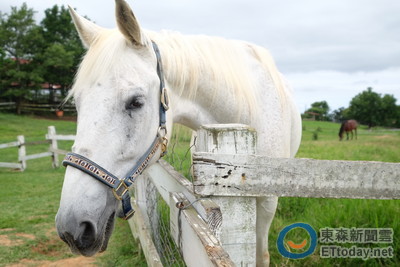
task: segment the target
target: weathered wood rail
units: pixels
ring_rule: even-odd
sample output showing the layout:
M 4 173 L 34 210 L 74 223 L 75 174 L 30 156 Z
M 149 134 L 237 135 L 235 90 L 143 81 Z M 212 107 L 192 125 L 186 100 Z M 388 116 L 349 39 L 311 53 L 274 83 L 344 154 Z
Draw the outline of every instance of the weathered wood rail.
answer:
M 59 108 L 61 104 L 60 103 L 54 104 L 40 104 L 28 103 L 24 103 L 20 105 L 20 107 L 21 111 L 26 112 L 55 112 Z M 16 103 L 14 102 L 5 102 L 1 103 L 0 104 L 0 110 L 6 110 L 15 109 L 16 107 Z M 62 109 L 67 112 L 71 112 L 75 113 L 76 111 L 75 105 L 71 104 L 64 104 Z
M 193 192 L 192 184 L 165 161 L 161 160 L 159 162 L 150 166 L 144 174 L 137 178 L 133 194 L 135 197 L 133 204 L 136 208 L 137 214 L 130 220 L 130 224 L 135 237 L 139 238 L 147 260 L 150 266 L 160 266 L 161 261 L 153 243 L 151 236 L 148 232 L 151 228 L 148 216 L 146 216 L 148 207 L 147 202 L 148 198 L 152 197 L 145 192 L 149 181 L 155 185 L 158 192 L 170 208 L 170 229 L 173 240 L 179 247 L 186 265 L 189 266 L 232 266 L 234 265 L 229 256 L 222 247 L 217 235 L 222 219 L 222 215 L 218 206 L 209 199 L 198 199 Z
M 179 248 L 187 266 L 256 266 L 257 239 L 256 235 L 257 197 L 270 196 L 282 196 L 328 198 L 400 199 L 400 163 L 337 161 L 303 159 L 271 158 L 256 154 L 257 136 L 255 131 L 244 125 L 209 125 L 201 128 L 197 133 L 197 141 L 192 153 L 193 183 L 174 170 L 169 164 L 162 160 L 149 167 L 145 173 L 137 179 L 133 192 L 135 196 L 133 204 L 138 213 L 129 221 L 135 236 L 139 238 L 150 266 L 162 266 L 162 262 L 152 239 L 147 200 L 153 197 L 146 191 L 150 182 L 168 205 L 170 210 L 170 220 L 169 225 L 173 239 Z M 188 208 L 180 209 L 181 205 Z
M 207 197 L 219 206 L 223 217 L 219 236 L 222 245 L 231 257 L 234 263 L 239 266 L 255 266 L 256 250 L 255 224 L 256 212 L 256 198 L 266 196 L 280 196 L 326 198 L 400 199 L 400 163 L 349 161 L 320 160 L 306 159 L 272 158 L 256 154 L 257 135 L 254 130 L 244 125 L 205 125 L 197 133 L 197 143 L 192 155 L 193 163 L 193 193 L 198 197 Z
M 218 155 L 211 153 L 198 152 L 193 156 L 195 184 L 195 193 L 202 195 L 243 196 L 261 196 L 272 195 L 286 197 L 340 198 L 381 199 L 400 199 L 400 169 L 398 163 L 344 161 L 326 160 L 274 158 L 256 155 Z
M 17 138 L 17 141 L 3 144 L 0 144 L 0 149 L 16 147 L 18 148 L 18 162 L 0 162 L 0 167 L 12 168 L 17 169 L 24 171 L 27 167 L 27 161 L 29 160 L 41 158 L 46 157 L 51 157 L 53 167 L 59 167 L 59 161 L 58 154 L 66 154 L 68 151 L 58 149 L 58 141 L 67 141 L 75 140 L 75 135 L 57 135 L 56 130 L 54 126 L 48 126 L 48 132 L 45 137 L 45 140 L 30 142 L 26 142 L 24 136 L 20 134 Z M 43 144 L 46 143 L 50 144 L 48 151 L 43 152 L 34 154 L 27 155 L 26 146 L 31 145 Z
M 10 148 L 15 147 L 19 147 L 24 137 L 23 136 L 19 136 L 18 135 L 17 140 L 18 141 L 1 144 L 0 145 L 0 149 Z M 0 167 L 10 168 L 19 169 L 23 169 L 22 163 L 21 162 L 17 163 L 4 162 L 0 162 Z M 18 153 L 21 154 L 22 152 L 22 151 Z
M 217 125 L 219 126 L 205 126 L 198 132 L 198 140 L 206 140 L 206 142 L 199 142 L 193 158 L 194 193 L 203 196 L 266 196 L 270 195 L 296 197 L 333 198 L 391 199 L 400 199 L 400 163 L 360 161 L 319 160 L 295 158 L 273 158 L 255 154 L 256 133 L 251 129 L 241 125 L 235 127 Z M 220 148 L 226 146 L 231 150 L 240 146 L 251 147 L 241 153 L 230 153 Z M 235 139 L 234 146 L 231 141 Z

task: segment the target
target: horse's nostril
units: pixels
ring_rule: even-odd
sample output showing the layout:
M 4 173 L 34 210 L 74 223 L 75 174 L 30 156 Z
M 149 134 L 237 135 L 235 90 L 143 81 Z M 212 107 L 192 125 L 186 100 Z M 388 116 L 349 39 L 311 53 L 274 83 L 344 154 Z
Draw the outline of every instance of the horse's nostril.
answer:
M 92 222 L 87 221 L 80 223 L 81 233 L 81 234 L 79 239 L 80 247 L 85 248 L 92 246 L 95 241 L 96 237 L 96 229 Z

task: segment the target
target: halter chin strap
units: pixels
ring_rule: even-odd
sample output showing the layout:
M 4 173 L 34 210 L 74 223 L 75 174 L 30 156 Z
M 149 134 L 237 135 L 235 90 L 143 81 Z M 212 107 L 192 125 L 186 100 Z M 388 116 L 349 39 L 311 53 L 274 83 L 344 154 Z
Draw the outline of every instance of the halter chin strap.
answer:
M 166 125 L 166 112 L 169 107 L 169 101 L 165 85 L 161 57 L 159 49 L 156 43 L 152 42 L 153 49 L 156 55 L 157 61 L 157 71 L 160 81 L 160 93 L 161 97 L 160 104 L 160 116 L 159 127 L 155 139 L 150 147 L 123 179 L 120 179 L 97 164 L 89 159 L 76 153 L 67 153 L 67 154 L 62 163 L 65 166 L 71 166 L 80 170 L 88 174 L 111 188 L 115 197 L 122 202 L 122 207 L 124 215 L 124 219 L 128 219 L 134 215 L 134 211 L 131 205 L 131 198 L 129 193 L 129 189 L 136 179 L 146 168 L 161 146 L 161 157 L 165 155 L 167 150 L 168 139 L 166 137 L 167 132 Z

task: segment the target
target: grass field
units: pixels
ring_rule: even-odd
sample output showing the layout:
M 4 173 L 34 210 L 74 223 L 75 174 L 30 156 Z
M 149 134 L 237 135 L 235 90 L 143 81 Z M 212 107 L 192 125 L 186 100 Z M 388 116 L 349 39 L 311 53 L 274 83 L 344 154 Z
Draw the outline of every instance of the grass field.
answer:
M 333 199 L 285 198 L 280 198 L 276 215 L 270 233 L 270 243 L 271 261 L 273 265 L 284 266 L 400 266 L 400 247 L 399 243 L 400 223 L 398 215 L 400 211 L 400 200 L 367 200 Z M 357 259 L 321 259 L 317 249 L 313 256 L 300 260 L 289 260 L 281 257 L 275 245 L 278 233 L 284 227 L 295 222 L 304 222 L 309 224 L 316 230 L 326 227 L 333 228 L 343 227 L 348 228 L 394 228 L 394 241 L 392 245 L 395 250 L 393 259 L 370 259 L 365 261 Z M 338 141 L 339 124 L 325 122 L 303 121 L 303 133 L 301 145 L 296 158 L 307 158 L 337 160 L 360 160 L 371 161 L 400 162 L 400 132 L 380 128 L 371 130 L 361 126 L 358 132 L 358 140 L 348 141 Z M 346 246 L 357 245 L 361 247 L 374 247 L 378 245 L 354 244 Z M 293 241 L 300 243 L 303 238 L 294 236 Z M 318 140 L 313 140 L 314 132 L 318 134 Z M 382 244 L 383 248 L 389 244 Z
M 272 226 L 270 236 L 271 266 L 400 266 L 400 247 L 399 243 L 400 223 L 400 200 L 353 200 L 280 198 L 277 213 Z M 52 169 L 50 157 L 28 161 L 28 167 L 24 173 L 0 167 L 0 267 L 20 263 L 29 266 L 38 266 L 44 263 L 62 261 L 66 262 L 75 256 L 70 254 L 68 248 L 57 236 L 54 226 L 54 217 L 57 211 L 63 179 L 64 169 Z M 325 227 L 337 228 L 341 227 L 372 228 L 377 227 L 394 229 L 394 241 L 392 245 L 395 250 L 393 259 L 370 259 L 365 261 L 348 259 L 320 259 L 317 251 L 311 256 L 303 260 L 288 260 L 279 254 L 276 247 L 276 239 L 279 232 L 283 227 L 296 222 L 304 222 L 312 225 L 315 230 Z M 322 159 L 361 160 L 400 162 L 400 132 L 381 129 L 369 130 L 365 128 L 360 128 L 357 141 L 338 141 L 337 133 L 340 125 L 333 123 L 304 121 L 303 126 L 303 138 L 297 157 Z M 73 122 L 0 114 L 0 144 L 15 141 L 17 135 L 23 134 L 28 142 L 43 140 L 49 125 L 55 125 L 59 134 L 74 134 L 77 125 Z M 117 225 L 107 251 L 90 261 L 99 266 L 145 266 L 145 262 L 140 250 L 131 236 L 127 223 L 117 219 Z M 190 137 L 187 131 L 181 129 L 177 134 L 178 143 L 172 142 L 167 160 L 174 163 L 174 167 L 185 170 L 188 174 L 189 163 L 181 160 L 191 158 L 187 154 Z M 15 148 L 0 149 L 0 161 L 17 162 L 17 153 Z M 28 146 L 27 154 L 47 151 L 48 145 Z M 289 237 L 298 244 L 302 241 L 302 237 L 295 234 Z M 73 144 L 66 141 L 60 148 L 67 149 Z M 360 244 L 360 247 L 375 247 L 379 245 Z M 317 140 L 313 139 L 317 133 Z

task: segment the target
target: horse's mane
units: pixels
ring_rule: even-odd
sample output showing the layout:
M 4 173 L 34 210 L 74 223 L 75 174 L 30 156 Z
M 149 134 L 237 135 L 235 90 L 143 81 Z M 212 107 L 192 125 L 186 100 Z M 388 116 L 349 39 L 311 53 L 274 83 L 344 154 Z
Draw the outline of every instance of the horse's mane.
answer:
M 173 85 L 177 90 L 180 95 L 190 98 L 195 98 L 197 93 L 198 85 L 202 75 L 208 75 L 209 79 L 212 79 L 216 85 L 213 89 L 225 88 L 228 90 L 232 90 L 237 99 L 244 99 L 248 102 L 250 107 L 257 107 L 253 88 L 257 86 L 254 82 L 254 71 L 247 63 L 249 59 L 245 57 L 245 50 L 251 51 L 252 55 L 262 64 L 277 89 L 280 96 L 284 95 L 285 89 L 281 77 L 269 52 L 265 49 L 252 44 L 241 41 L 234 41 L 228 40 L 218 37 L 213 37 L 202 35 L 183 35 L 176 32 L 164 31 L 160 33 L 148 32 L 148 36 L 161 46 L 165 68 L 167 69 L 167 80 L 173 81 Z
M 213 80 L 215 86 L 213 90 L 224 88 L 231 90 L 236 99 L 244 99 L 252 109 L 257 107 L 253 88 L 258 85 L 253 83 L 254 72 L 247 63 L 249 59 L 245 57 L 244 51 L 249 51 L 262 65 L 270 77 L 277 90 L 282 104 L 285 100 L 285 86 L 272 58 L 267 50 L 252 44 L 239 41 L 232 41 L 217 37 L 184 35 L 174 32 L 165 31 L 158 33 L 143 30 L 142 36 L 143 44 L 151 47 L 151 40 L 155 41 L 160 47 L 167 82 L 175 88 L 175 92 L 184 97 L 192 99 L 196 97 L 199 82 L 204 75 Z M 81 64 L 76 77 L 74 89 L 71 94 L 78 88 L 86 88 L 82 83 L 93 82 L 99 77 L 106 77 L 113 63 L 122 56 L 121 49 L 125 49 L 129 46 L 124 37 L 116 30 L 104 30 L 97 38 L 90 48 Z

